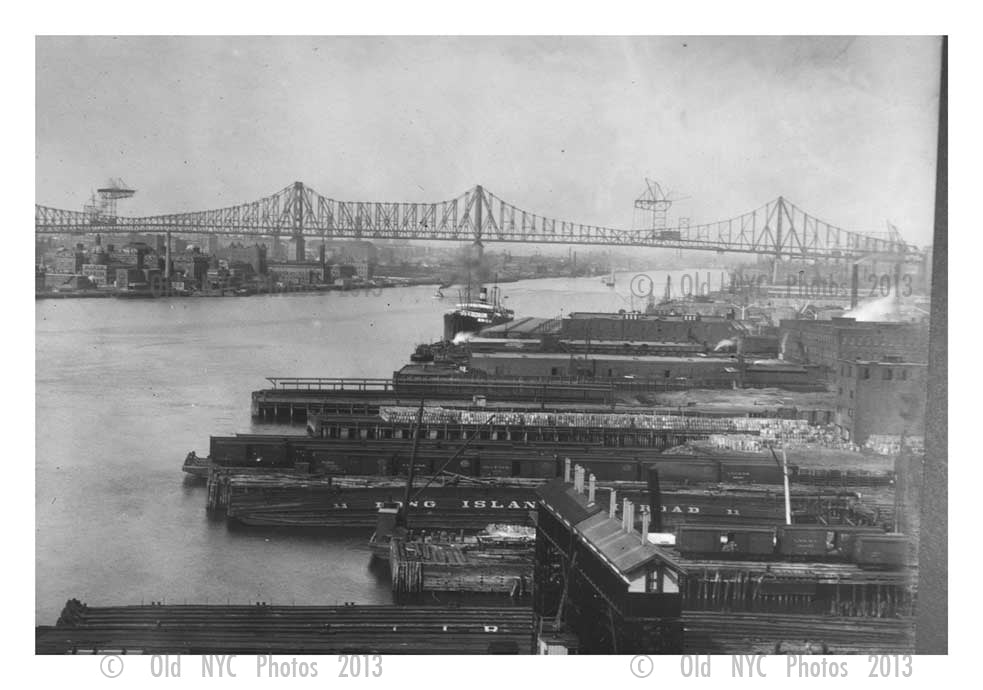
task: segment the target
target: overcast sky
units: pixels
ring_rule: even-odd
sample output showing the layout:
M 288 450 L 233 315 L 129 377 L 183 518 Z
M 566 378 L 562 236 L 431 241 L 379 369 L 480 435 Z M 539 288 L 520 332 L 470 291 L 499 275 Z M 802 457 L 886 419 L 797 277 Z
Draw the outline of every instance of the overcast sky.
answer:
M 651 176 L 685 199 L 676 203 L 669 217 L 688 216 L 693 224 L 735 216 L 782 195 L 813 215 L 851 230 L 883 232 L 888 218 L 916 245 L 931 243 L 938 92 L 939 40 L 930 38 L 206 38 L 52 38 L 37 39 L 36 203 L 80 210 L 93 189 L 110 177 L 121 177 L 139 193 L 120 205 L 120 214 L 139 215 L 207 209 L 259 199 L 299 180 L 332 199 L 370 201 L 436 201 L 453 198 L 477 183 L 524 210 L 572 221 L 628 228 L 637 220 L 631 205 Z

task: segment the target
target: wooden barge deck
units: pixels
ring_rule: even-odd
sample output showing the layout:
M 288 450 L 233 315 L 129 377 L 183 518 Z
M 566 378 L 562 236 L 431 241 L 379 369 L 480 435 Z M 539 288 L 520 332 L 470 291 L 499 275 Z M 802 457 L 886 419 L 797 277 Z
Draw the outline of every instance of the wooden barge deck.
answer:
M 735 613 L 730 611 L 701 611 L 683 610 L 685 652 L 691 654 L 909 654 L 915 651 L 915 627 L 913 618 L 845 618 L 817 615 Z
M 533 653 L 534 617 L 529 607 L 449 607 L 352 605 L 348 606 L 287 606 L 157 605 L 90 607 L 74 599 L 67 603 L 56 625 L 36 627 L 36 654 L 95 654 L 99 653 L 188 654 L 484 654 L 492 653 L 527 654 Z
M 390 564 L 395 601 L 404 601 L 408 596 L 432 592 L 471 592 L 507 594 L 516 597 L 531 593 L 534 561 L 534 547 L 507 549 L 471 549 L 455 544 L 432 544 L 417 542 L 393 541 L 390 547 Z

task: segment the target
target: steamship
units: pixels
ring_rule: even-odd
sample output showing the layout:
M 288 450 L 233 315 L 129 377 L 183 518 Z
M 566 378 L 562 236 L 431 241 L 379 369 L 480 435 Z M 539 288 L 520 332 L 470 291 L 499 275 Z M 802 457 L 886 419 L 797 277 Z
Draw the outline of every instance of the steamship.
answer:
M 502 305 L 499 288 L 492 288 L 490 301 L 487 287 L 481 287 L 477 300 L 472 300 L 470 294 L 470 287 L 466 292 L 463 301 L 456 305 L 455 309 L 446 313 L 444 317 L 444 340 L 451 341 L 460 333 L 475 333 L 484 328 L 508 322 L 514 318 L 514 311 L 506 308 Z

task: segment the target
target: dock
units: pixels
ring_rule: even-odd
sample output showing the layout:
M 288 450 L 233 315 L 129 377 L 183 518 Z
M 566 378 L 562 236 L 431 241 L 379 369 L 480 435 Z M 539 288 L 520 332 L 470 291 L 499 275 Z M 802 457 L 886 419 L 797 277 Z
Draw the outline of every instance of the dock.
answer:
M 856 623 L 872 619 L 912 617 L 915 605 L 917 576 L 913 567 L 894 571 L 865 569 L 851 563 L 811 562 L 702 560 L 682 558 L 674 549 L 656 547 L 681 569 L 680 587 L 684 606 L 687 610 L 816 615 L 848 619 Z
M 395 606 L 350 605 L 342 606 L 202 605 L 155 605 L 90 607 L 74 599 L 68 602 L 55 626 L 37 626 L 35 654 L 230 654 L 532 654 L 534 627 L 532 609 L 518 606 L 482 607 Z
M 652 513 L 624 498 L 620 507 L 615 500 L 604 501 L 598 494 L 595 479 L 578 466 L 539 488 L 534 604 L 542 643 L 544 630 L 554 637 L 564 632 L 568 639 L 555 645 L 585 653 L 654 653 L 681 649 L 680 653 L 896 653 L 913 648 L 913 620 L 918 570 L 902 562 L 812 559 L 777 556 L 773 531 L 752 527 L 772 539 L 765 550 L 742 552 L 740 559 L 690 556 L 664 544 L 664 523 L 658 519 L 654 540 L 650 531 Z M 637 529 L 636 510 L 641 514 L 641 529 Z M 625 637 L 625 629 L 634 627 L 634 634 Z M 724 529 L 742 531 L 730 523 Z

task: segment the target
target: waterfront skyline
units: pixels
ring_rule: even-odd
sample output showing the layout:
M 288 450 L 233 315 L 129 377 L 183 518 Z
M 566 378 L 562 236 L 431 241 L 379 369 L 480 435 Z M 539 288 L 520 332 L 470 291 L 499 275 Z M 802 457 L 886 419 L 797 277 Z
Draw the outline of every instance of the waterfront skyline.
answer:
M 682 198 L 669 215 L 703 223 L 742 213 L 781 194 L 824 220 L 852 230 L 882 234 L 889 219 L 910 243 L 930 244 L 937 108 L 937 38 L 385 38 L 158 38 L 44 37 L 37 39 L 36 202 L 76 210 L 107 177 L 121 177 L 140 191 L 119 206 L 121 215 L 138 215 L 198 210 L 253 201 L 298 179 L 332 198 L 373 201 L 433 201 L 450 198 L 477 183 L 531 211 L 579 222 L 626 227 L 634 223 L 632 201 L 642 192 L 646 175 L 658 180 Z

